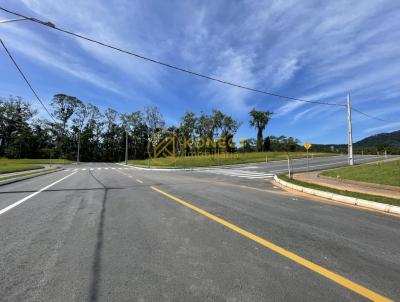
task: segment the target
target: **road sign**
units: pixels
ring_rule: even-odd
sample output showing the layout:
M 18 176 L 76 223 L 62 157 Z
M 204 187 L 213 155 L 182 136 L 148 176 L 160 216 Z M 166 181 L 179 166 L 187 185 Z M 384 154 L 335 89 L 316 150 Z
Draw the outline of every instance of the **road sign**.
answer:
M 304 146 L 305 147 L 307 151 L 312 147 L 312 144 L 310 143 L 305 143 Z

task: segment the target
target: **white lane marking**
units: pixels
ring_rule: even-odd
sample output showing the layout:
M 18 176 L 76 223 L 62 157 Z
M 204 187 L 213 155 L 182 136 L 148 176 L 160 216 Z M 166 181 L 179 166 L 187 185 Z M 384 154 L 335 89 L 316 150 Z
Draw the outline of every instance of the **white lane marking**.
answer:
M 113 167 L 110 169 L 115 170 L 115 168 Z
M 224 175 L 240 176 L 238 177 L 243 176 L 272 176 L 275 174 L 269 173 L 257 173 L 253 174 L 245 173 L 238 173 L 234 172 L 236 173 L 228 173 Z
M 107 167 L 103 169 L 107 170 L 110 168 Z
M 262 179 L 267 178 L 271 178 L 274 176 L 270 175 L 272 176 L 238 176 L 238 177 L 250 179 Z
M 95 168 L 90 168 L 90 171 L 93 171 L 94 169 Z
M 85 171 L 86 171 L 86 168 L 83 168 L 80 170 Z
M 122 170 L 122 168 L 117 168 L 120 170 Z
M 71 170 L 69 169 L 64 170 L 67 172 Z
M 233 169 L 211 169 L 207 171 L 197 171 L 200 172 L 204 172 L 213 173 L 218 175 L 222 175 L 226 176 L 243 178 L 250 179 L 264 179 L 271 178 L 275 175 L 271 173 L 257 172 L 243 170 Z
M 329 166 L 333 166 L 338 164 L 347 163 L 348 163 L 348 160 L 346 160 L 347 161 L 333 162 L 324 164 L 310 165 L 309 164 L 309 168 L 318 167 Z M 375 158 L 382 158 L 379 156 L 370 156 L 372 157 L 364 158 L 358 158 L 354 160 L 357 162 L 369 160 Z M 279 172 L 283 172 L 287 171 L 287 168 L 285 169 L 270 171 L 268 171 L 274 173 Z M 306 166 L 302 166 L 298 167 L 294 167 L 294 169 L 304 169 L 305 167 Z M 333 168 L 335 168 L 334 166 Z
M 20 200 L 12 204 L 1 210 L 0 211 L 0 215 L 4 214 L 5 213 L 15 207 L 29 199 L 44 191 L 58 183 L 64 180 L 72 175 L 76 173 L 76 171 L 75 171 L 70 174 L 56 181 L 41 189 L 36 192 L 31 194 Z
M 101 170 L 103 168 L 97 168 L 97 170 Z
M 144 182 L 138 179 L 136 179 L 137 182 L 142 183 Z

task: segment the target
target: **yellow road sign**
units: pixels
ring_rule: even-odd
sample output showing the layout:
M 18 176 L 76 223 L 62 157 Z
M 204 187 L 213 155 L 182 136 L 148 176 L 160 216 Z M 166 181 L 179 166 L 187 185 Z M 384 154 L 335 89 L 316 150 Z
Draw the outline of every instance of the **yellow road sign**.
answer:
M 312 144 L 310 143 L 305 143 L 304 146 L 308 151 L 312 146 Z

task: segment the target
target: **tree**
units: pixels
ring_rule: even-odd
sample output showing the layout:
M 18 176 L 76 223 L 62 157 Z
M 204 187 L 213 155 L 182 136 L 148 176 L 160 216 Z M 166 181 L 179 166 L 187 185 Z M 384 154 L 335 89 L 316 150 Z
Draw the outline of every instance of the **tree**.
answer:
M 80 153 L 81 135 L 83 127 L 85 126 L 88 120 L 90 114 L 86 105 L 79 101 L 77 104 L 77 109 L 75 115 L 73 119 L 74 126 L 76 127 L 78 133 L 77 138 L 77 162 L 81 161 L 80 160 Z
M 200 146 L 202 146 L 204 150 L 205 151 L 208 146 L 207 145 L 207 140 L 211 140 L 212 142 L 214 135 L 214 121 L 212 117 L 207 115 L 203 112 L 202 111 L 199 117 L 198 117 L 196 122 L 195 125 L 195 132 L 198 134 L 200 142 Z
M 104 134 L 103 135 L 103 147 L 104 156 L 107 160 L 111 161 L 115 160 L 116 151 L 116 147 L 118 144 L 118 128 L 116 124 L 118 115 L 117 111 L 111 108 L 108 108 L 105 112 L 104 114 L 105 118 L 106 130 Z
M 165 128 L 165 122 L 161 113 L 158 107 L 154 106 L 148 106 L 146 107 L 145 108 L 145 119 L 148 129 L 150 132 L 150 134 L 153 134 L 158 131 Z
M 74 113 L 76 108 L 80 102 L 76 97 L 70 96 L 63 94 L 55 94 L 51 102 L 51 106 L 54 107 L 53 115 L 61 121 L 61 134 L 58 141 L 59 143 L 59 150 L 62 154 L 65 152 L 66 134 L 66 126 L 68 121 Z
M 245 152 L 251 152 L 256 150 L 256 140 L 252 138 L 253 139 L 245 139 L 240 142 L 242 151 Z
M 94 105 L 89 103 L 87 107 L 89 114 L 89 120 L 86 127 L 85 132 L 85 136 L 92 139 L 89 142 L 88 155 L 93 162 L 102 158 L 102 152 L 101 154 L 102 149 L 101 142 L 102 133 L 104 126 L 104 119 L 103 121 L 104 116 L 98 107 Z
M 30 152 L 29 140 L 32 134 L 31 128 L 28 121 L 37 113 L 32 108 L 30 103 L 26 102 L 20 97 L 15 97 L 11 96 L 7 99 L 0 99 L 0 154 L 4 154 L 10 157 L 23 157 Z
M 190 148 L 193 143 L 194 135 L 197 119 L 195 113 L 191 112 L 186 112 L 182 118 L 181 119 L 180 127 L 179 128 L 179 132 L 177 128 L 175 132 L 176 134 L 178 131 L 183 141 L 183 144 L 187 153 L 190 152 Z
M 271 141 L 269 136 L 268 136 L 264 139 L 264 143 L 263 145 L 264 151 L 269 151 L 271 147 Z
M 235 120 L 230 116 L 226 115 L 224 115 L 221 126 L 221 137 L 225 140 L 226 150 L 227 152 L 231 152 L 234 151 L 234 147 L 233 138 L 241 124 L 242 123 Z
M 258 111 L 254 108 L 250 113 L 251 119 L 249 123 L 251 127 L 253 127 L 257 129 L 257 151 L 262 151 L 263 137 L 263 132 L 265 129 L 273 113 L 269 111 Z
M 147 143 L 147 126 L 146 126 L 143 114 L 140 110 L 129 114 L 122 114 L 121 117 L 122 123 L 122 127 L 127 130 L 125 131 L 132 137 L 131 141 L 134 143 L 130 145 L 134 152 L 134 158 L 138 158 L 137 157 L 139 153 L 142 158 L 145 151 Z

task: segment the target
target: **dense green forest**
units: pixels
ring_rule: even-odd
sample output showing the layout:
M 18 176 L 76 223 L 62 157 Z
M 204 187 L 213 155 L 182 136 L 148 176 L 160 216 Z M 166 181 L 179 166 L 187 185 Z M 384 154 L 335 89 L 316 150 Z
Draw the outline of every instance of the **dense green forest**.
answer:
M 146 107 L 142 110 L 129 113 L 120 113 L 111 108 L 102 111 L 95 105 L 83 102 L 75 97 L 62 94 L 55 94 L 51 102 L 49 110 L 53 118 L 40 118 L 31 104 L 19 97 L 0 98 L 0 157 L 15 158 L 64 158 L 76 160 L 79 147 L 80 161 L 124 161 L 126 135 L 128 135 L 129 159 L 140 159 L 148 157 L 148 150 L 166 137 L 174 137 L 176 141 L 176 151 L 180 154 L 184 153 L 189 155 L 200 148 L 195 142 L 200 139 L 209 142 L 219 139 L 232 140 L 241 124 L 230 116 L 218 110 L 213 110 L 211 114 L 187 112 L 182 118 L 179 126 L 167 126 L 160 110 L 156 107 Z M 252 118 L 250 123 L 257 131 L 257 139 L 249 139 L 223 146 L 217 144 L 218 148 L 225 152 L 270 150 L 277 151 L 282 150 L 295 151 L 301 148 L 298 144 L 298 139 L 283 137 L 262 137 L 272 113 L 253 110 L 250 114 Z M 215 151 L 215 146 L 205 144 L 200 151 Z

